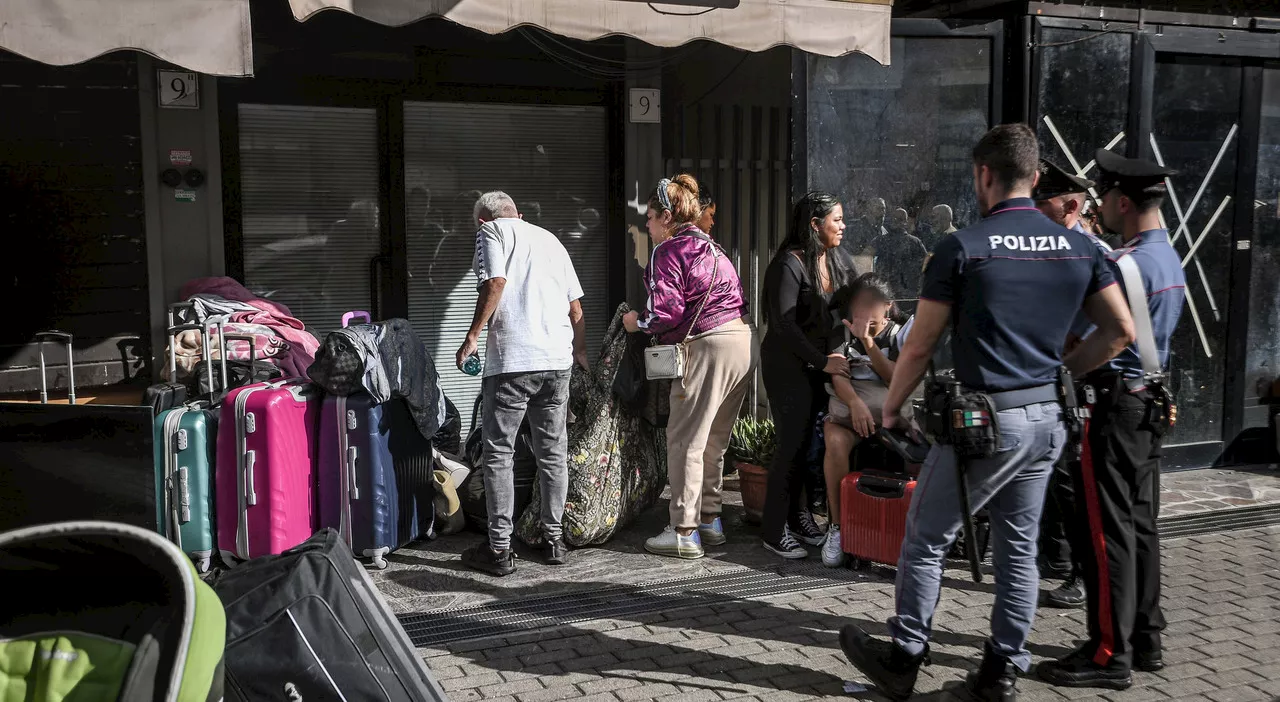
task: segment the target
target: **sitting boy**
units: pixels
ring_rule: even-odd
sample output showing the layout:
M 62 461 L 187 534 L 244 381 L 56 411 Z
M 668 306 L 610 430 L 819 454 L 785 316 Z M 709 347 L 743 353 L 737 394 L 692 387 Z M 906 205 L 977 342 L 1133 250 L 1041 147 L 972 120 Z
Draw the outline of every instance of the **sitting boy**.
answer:
M 906 339 L 914 318 L 904 318 L 893 303 L 893 292 L 886 278 L 875 273 L 866 273 L 836 295 L 836 303 L 845 313 L 843 324 L 837 327 L 829 344 L 830 353 L 843 353 L 850 361 L 850 378 L 834 376 L 826 388 L 831 396 L 824 432 L 826 444 L 824 470 L 827 487 L 830 525 L 822 549 L 822 562 L 829 567 L 838 567 L 846 561 L 841 546 L 841 518 L 840 483 L 849 472 L 851 451 L 864 439 L 874 434 L 882 419 L 882 409 L 898 355 Z

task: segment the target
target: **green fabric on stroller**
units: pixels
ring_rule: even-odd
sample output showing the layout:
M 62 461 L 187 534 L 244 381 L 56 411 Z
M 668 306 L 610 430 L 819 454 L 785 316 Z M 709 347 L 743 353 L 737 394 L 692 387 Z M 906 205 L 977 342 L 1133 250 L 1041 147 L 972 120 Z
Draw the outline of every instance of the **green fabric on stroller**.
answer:
M 108 522 L 64 522 L 20 529 L 0 534 L 0 579 L 10 597 L 0 599 L 0 702 L 113 702 L 117 700 L 156 702 L 214 702 L 223 698 L 222 658 L 226 640 L 224 611 L 216 593 L 198 578 L 193 564 L 179 548 L 157 534 L 127 525 Z

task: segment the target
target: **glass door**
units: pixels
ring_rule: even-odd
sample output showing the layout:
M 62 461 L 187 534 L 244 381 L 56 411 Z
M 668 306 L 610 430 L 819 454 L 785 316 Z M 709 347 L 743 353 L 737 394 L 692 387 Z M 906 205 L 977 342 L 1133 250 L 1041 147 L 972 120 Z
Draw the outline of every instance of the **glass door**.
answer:
M 894 20 L 891 65 L 885 67 L 859 54 L 837 57 L 807 56 L 805 116 L 806 189 L 824 190 L 838 195 L 844 204 L 847 228 L 842 246 L 860 272 L 876 271 L 887 277 L 902 306 L 912 307 L 918 296 L 923 265 L 931 249 L 948 234 L 979 219 L 972 183 L 970 148 L 998 118 L 1000 76 L 998 63 L 993 64 L 1003 27 L 1000 22 L 956 27 L 935 20 Z
M 1164 443 L 1171 448 L 1218 444 L 1224 440 L 1224 410 L 1229 331 L 1228 304 L 1232 283 L 1232 257 L 1236 207 L 1238 154 L 1242 124 L 1241 115 L 1242 65 L 1239 59 L 1161 53 L 1155 59 L 1148 155 L 1177 171 L 1162 211 L 1174 247 L 1182 258 L 1187 281 L 1182 318 L 1172 340 L 1169 363 L 1170 382 L 1179 408 L 1178 422 Z
M 1248 329 L 1246 342 L 1243 415 L 1245 429 L 1269 427 L 1272 404 L 1278 402 L 1275 384 L 1280 378 L 1280 277 L 1276 273 L 1280 268 L 1280 64 L 1263 68 L 1253 218 L 1253 238 L 1241 253 L 1249 255 L 1251 272 L 1248 299 Z
M 607 111 L 604 107 L 478 103 L 408 102 L 404 103 L 404 150 L 409 318 L 434 360 L 443 390 L 459 409 L 467 432 L 481 380 L 461 373 L 455 366 L 455 354 L 471 325 L 477 298 L 477 282 L 472 266 L 477 225 L 472 209 L 481 192 L 501 189 L 513 197 L 524 219 L 555 234 L 568 251 L 585 294 L 582 304 L 587 324 L 588 353 L 594 355 L 612 315 L 608 291 L 608 250 L 604 217 L 608 207 Z M 479 341 L 483 356 L 485 335 Z

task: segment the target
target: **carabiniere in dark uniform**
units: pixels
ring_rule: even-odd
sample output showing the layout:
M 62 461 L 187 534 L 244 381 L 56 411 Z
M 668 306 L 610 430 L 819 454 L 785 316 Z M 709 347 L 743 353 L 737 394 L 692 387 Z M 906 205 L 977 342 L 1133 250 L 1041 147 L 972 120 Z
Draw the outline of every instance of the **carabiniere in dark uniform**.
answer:
M 1086 530 L 1076 528 L 1076 495 L 1073 476 L 1079 469 L 1079 439 L 1088 408 L 1095 404 L 1091 387 L 1083 384 L 1083 378 L 1078 378 L 1079 406 L 1066 416 L 1073 440 L 1055 467 L 1042 517 L 1039 543 L 1041 576 L 1047 579 L 1057 577 L 1064 581 L 1058 588 L 1041 592 L 1041 606 L 1064 608 L 1083 607 L 1086 603 L 1080 560 L 1092 551 Z M 1032 195 L 1040 211 L 1059 224 L 1084 234 L 1105 256 L 1111 253 L 1112 247 L 1084 229 L 1080 222 L 1081 211 L 1086 201 L 1086 194 L 1097 185 L 1043 158 L 1040 164 L 1040 178 Z M 1068 353 L 1095 328 L 1083 308 L 1076 314 L 1066 346 Z
M 1043 663 L 1037 671 L 1041 678 L 1058 686 L 1126 689 L 1132 685 L 1131 670 L 1152 671 L 1162 669 L 1161 634 L 1166 624 L 1160 606 L 1160 559 L 1157 526 L 1161 442 L 1177 415 L 1165 378 L 1170 341 L 1180 316 L 1184 298 L 1185 279 L 1180 260 L 1160 222 L 1160 208 L 1166 193 L 1165 179 L 1174 172 L 1149 161 L 1124 158 L 1104 149 L 1096 153 L 1102 202 L 1099 214 L 1105 227 L 1122 234 L 1124 246 L 1107 256 L 1116 278 L 1123 283 L 1139 339 L 1108 364 L 1086 376 L 1086 382 L 1097 396 L 1084 436 L 1079 470 L 1074 474 L 1078 523 L 1089 531 L 1087 542 L 1096 546 L 1082 560 L 1088 605 L 1088 641 L 1065 659 Z M 1149 351 L 1159 359 L 1141 357 L 1144 336 Z M 1140 279 L 1142 291 L 1128 283 Z

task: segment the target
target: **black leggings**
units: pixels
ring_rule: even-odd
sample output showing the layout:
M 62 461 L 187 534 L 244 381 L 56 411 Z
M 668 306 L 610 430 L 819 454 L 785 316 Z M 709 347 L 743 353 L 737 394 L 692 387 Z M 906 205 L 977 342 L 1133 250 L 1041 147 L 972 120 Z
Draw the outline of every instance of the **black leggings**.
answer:
M 776 432 L 775 452 L 769 468 L 767 492 L 762 521 L 762 538 L 776 544 L 782 537 L 789 518 L 803 510 L 803 489 L 806 481 L 805 452 L 812 438 L 814 418 L 827 398 L 824 388 L 825 374 L 808 370 L 805 364 L 789 351 L 766 348 L 761 348 L 761 368 Z

